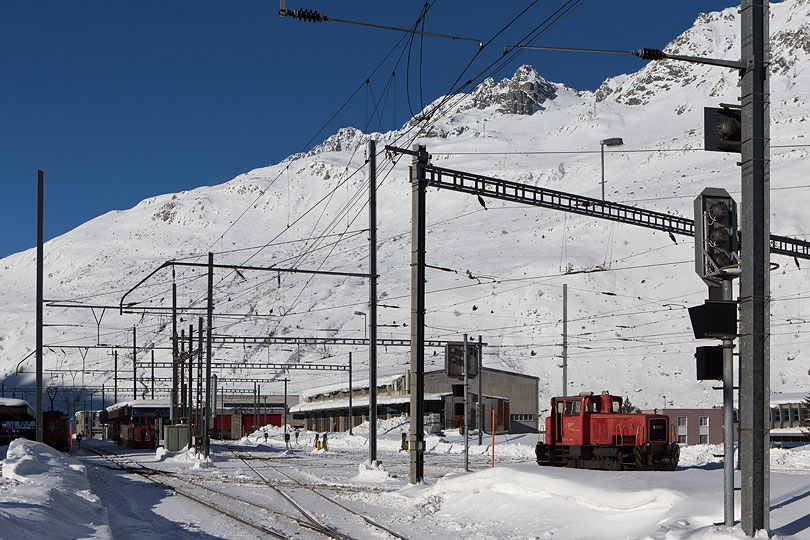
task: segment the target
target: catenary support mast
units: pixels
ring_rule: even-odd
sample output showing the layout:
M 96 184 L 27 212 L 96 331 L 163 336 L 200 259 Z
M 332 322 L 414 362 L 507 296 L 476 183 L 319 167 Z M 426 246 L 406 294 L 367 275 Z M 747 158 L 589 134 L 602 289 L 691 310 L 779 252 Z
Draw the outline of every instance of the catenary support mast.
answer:
M 768 31 L 769 0 L 743 0 L 741 6 L 741 61 L 748 66 L 742 74 L 741 148 L 742 152 L 742 181 L 741 220 L 742 224 L 740 295 L 740 436 L 742 527 L 747 536 L 755 536 L 758 530 L 769 530 L 770 478 L 769 459 L 770 373 L 770 305 L 769 267 L 770 263 L 769 140 L 769 68 Z

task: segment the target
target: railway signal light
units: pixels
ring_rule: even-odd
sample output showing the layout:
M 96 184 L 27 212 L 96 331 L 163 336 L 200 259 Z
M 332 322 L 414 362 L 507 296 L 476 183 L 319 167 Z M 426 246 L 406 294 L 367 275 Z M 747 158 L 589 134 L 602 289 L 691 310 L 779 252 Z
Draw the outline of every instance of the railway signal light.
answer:
M 464 348 L 464 342 L 448 342 L 445 346 L 445 367 L 446 373 L 449 377 L 462 378 L 464 374 L 463 362 Z M 478 374 L 478 360 L 480 353 L 480 346 L 476 343 L 467 343 L 467 374 L 469 378 L 475 378 Z
M 696 362 L 697 380 L 723 380 L 723 346 L 710 346 L 708 347 L 698 347 L 695 354 Z
M 708 151 L 734 152 L 741 153 L 741 110 L 729 108 L 712 108 L 706 107 L 704 110 L 704 149 Z
M 739 249 L 737 233 L 737 212 L 736 203 L 726 190 L 717 188 L 706 188 L 694 201 L 695 223 L 695 268 L 698 275 L 710 286 L 719 285 L 723 279 L 733 277 L 738 269 L 739 257 Z
M 737 334 L 737 303 L 733 301 L 717 300 L 706 300 L 704 304 L 688 308 L 694 334 L 696 339 L 710 338 L 727 339 L 734 339 Z

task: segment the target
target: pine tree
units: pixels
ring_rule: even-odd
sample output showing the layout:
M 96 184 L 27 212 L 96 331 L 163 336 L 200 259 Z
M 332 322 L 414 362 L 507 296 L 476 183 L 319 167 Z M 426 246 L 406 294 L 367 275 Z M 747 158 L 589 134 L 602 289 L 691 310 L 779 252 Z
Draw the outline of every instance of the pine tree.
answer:
M 638 407 L 634 406 L 626 396 L 622 401 L 621 412 L 624 413 L 639 413 L 642 411 Z

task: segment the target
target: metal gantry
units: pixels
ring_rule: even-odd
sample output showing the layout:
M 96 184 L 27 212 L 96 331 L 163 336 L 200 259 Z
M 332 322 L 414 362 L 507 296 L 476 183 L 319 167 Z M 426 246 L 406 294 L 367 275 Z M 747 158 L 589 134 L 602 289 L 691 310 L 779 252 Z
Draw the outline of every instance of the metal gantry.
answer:
M 431 187 L 579 214 L 681 235 L 694 237 L 694 220 L 630 206 L 466 172 L 433 166 L 425 146 L 416 144 L 412 150 L 389 146 L 384 147 L 389 151 L 413 156 L 410 177 L 412 196 L 411 319 L 411 483 L 422 483 L 424 472 L 424 438 L 422 430 L 424 403 L 424 373 L 425 259 L 426 245 L 425 230 L 426 190 Z M 810 242 L 777 235 L 768 236 L 767 215 L 762 216 L 761 208 L 767 208 L 767 191 L 751 179 L 755 172 L 767 182 L 767 138 L 759 139 L 765 151 L 757 145 L 747 159 L 743 143 L 743 199 L 760 199 L 759 212 L 746 222 L 754 224 L 740 236 L 743 253 L 753 253 L 743 268 L 743 284 L 753 281 L 753 285 L 744 285 L 742 299 L 743 314 L 742 333 L 748 331 L 748 338 L 741 339 L 741 355 L 753 356 L 754 360 L 741 362 L 741 387 L 748 386 L 755 402 L 752 409 L 747 405 L 741 409 L 743 433 L 741 443 L 749 448 L 742 456 L 743 468 L 752 473 L 748 483 L 743 485 L 743 505 L 753 514 L 744 518 L 744 528 L 748 534 L 768 526 L 766 512 L 769 496 L 766 486 L 770 473 L 763 457 L 768 436 L 762 413 L 768 390 L 768 341 L 764 338 L 768 327 L 767 314 L 760 316 L 768 296 L 767 271 L 763 277 L 761 268 L 752 268 L 753 260 L 769 264 L 767 253 L 771 252 L 810 260 Z M 767 7 L 767 0 L 757 0 L 756 13 Z M 760 94 L 746 98 L 759 102 Z M 751 314 L 752 304 L 759 306 Z M 767 223 L 764 229 L 759 222 L 763 220 Z M 763 124 L 764 119 L 751 120 Z M 762 236 L 763 246 L 758 245 Z M 745 277 L 747 266 L 749 277 Z
M 593 198 L 456 170 L 439 167 L 427 164 L 424 168 L 427 187 L 432 187 L 551 209 L 613 221 L 686 236 L 694 237 L 694 220 L 687 218 Z M 802 259 L 810 259 L 810 241 L 803 240 L 777 235 L 770 235 L 770 252 L 796 257 Z M 385 148 L 396 152 L 412 154 L 414 152 L 394 147 Z
M 221 361 L 211 363 L 212 369 L 229 369 L 236 368 L 250 370 L 302 370 L 325 371 L 349 371 L 349 365 L 329 364 L 295 364 L 260 362 L 229 362 Z M 173 362 L 169 361 L 158 361 L 154 363 L 154 367 L 158 369 L 169 368 L 173 368 Z M 136 366 L 145 368 L 153 365 L 151 362 L 139 362 Z

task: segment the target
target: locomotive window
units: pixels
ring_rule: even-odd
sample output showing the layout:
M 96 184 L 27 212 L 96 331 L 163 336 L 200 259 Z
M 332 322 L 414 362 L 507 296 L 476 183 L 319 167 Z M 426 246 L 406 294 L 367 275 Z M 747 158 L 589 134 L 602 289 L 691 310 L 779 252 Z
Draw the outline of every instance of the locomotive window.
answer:
M 621 404 L 620 400 L 616 399 L 612 399 L 612 412 L 617 413 L 621 412 Z
M 565 409 L 564 416 L 579 416 L 581 411 L 581 403 L 580 399 L 575 401 L 567 401 L 565 404 Z
M 661 442 L 667 440 L 667 421 L 660 418 L 654 418 L 649 420 L 649 442 Z
M 561 402 L 557 402 L 557 412 L 558 414 L 562 414 L 564 410 L 565 405 L 564 402 L 560 401 Z
M 598 398 L 589 398 L 586 410 L 588 412 L 599 412 L 600 408 L 600 403 Z

